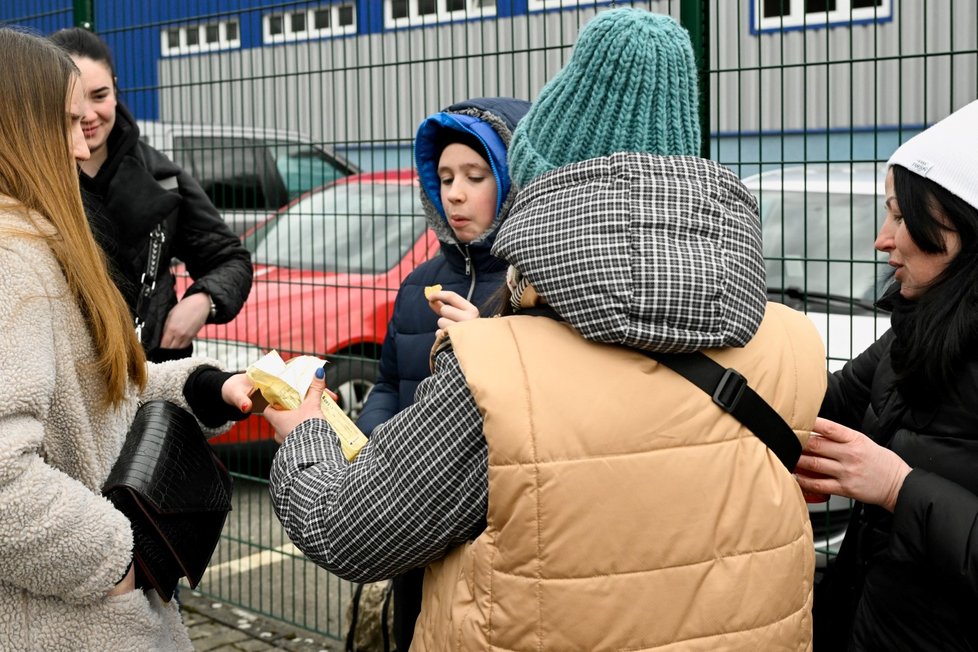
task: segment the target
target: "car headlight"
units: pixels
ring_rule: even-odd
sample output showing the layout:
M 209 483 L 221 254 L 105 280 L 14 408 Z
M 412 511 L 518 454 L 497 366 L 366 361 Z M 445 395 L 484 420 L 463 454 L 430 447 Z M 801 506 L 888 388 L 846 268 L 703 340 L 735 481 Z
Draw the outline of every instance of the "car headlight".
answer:
M 261 348 L 251 344 L 227 340 L 200 339 L 194 341 L 194 355 L 205 356 L 218 360 L 225 366 L 226 370 L 231 372 L 244 371 L 249 366 L 261 358 L 266 353 Z

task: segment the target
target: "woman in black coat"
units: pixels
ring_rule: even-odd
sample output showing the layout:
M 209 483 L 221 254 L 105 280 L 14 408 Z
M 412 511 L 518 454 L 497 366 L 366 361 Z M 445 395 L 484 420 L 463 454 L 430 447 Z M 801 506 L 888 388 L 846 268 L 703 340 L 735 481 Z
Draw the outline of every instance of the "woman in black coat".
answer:
M 253 276 L 250 256 L 197 183 L 167 157 L 141 141 L 135 120 L 117 99 L 116 78 L 109 49 L 97 35 L 80 28 L 68 28 L 51 35 L 51 40 L 69 53 L 80 71 L 87 106 L 82 116 L 82 127 L 91 155 L 88 160 L 79 162 L 81 191 L 92 231 L 107 257 L 112 275 L 128 304 L 148 359 L 157 362 L 191 356 L 193 339 L 205 323 L 227 323 L 237 315 L 250 291 Z M 194 282 L 178 302 L 169 261 L 175 257 L 184 262 Z
M 856 500 L 853 517 L 829 580 L 815 592 L 815 649 L 834 650 L 978 650 L 978 316 L 978 102 L 974 102 L 902 145 L 890 160 L 886 182 L 885 217 L 875 247 L 888 254 L 895 282 L 880 304 L 892 310 L 892 327 L 880 340 L 830 378 L 821 416 L 798 464 L 798 480 L 804 492 L 846 496 Z

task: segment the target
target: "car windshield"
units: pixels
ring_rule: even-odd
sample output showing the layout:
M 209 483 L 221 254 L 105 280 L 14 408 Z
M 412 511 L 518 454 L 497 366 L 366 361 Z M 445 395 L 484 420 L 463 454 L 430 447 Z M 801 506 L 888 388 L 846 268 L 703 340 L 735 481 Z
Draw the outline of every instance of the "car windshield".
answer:
M 425 231 L 426 225 L 415 185 L 372 183 L 341 183 L 311 194 L 265 224 L 246 239 L 245 246 L 253 253 L 255 263 L 334 273 L 380 274 L 394 267 Z
M 759 192 L 768 288 L 772 291 L 783 290 L 799 291 L 808 296 L 829 295 L 869 305 L 877 299 L 888 269 L 873 245 L 877 234 L 877 215 L 882 211 L 880 198 L 869 195 L 771 190 Z M 839 305 L 839 311 L 847 311 L 851 306 Z
M 324 152 L 307 145 L 289 145 L 279 144 L 273 148 L 273 154 L 277 168 L 285 184 L 289 200 L 293 200 L 308 191 L 333 182 L 347 174 L 345 170 L 339 168 L 336 163 L 328 158 Z

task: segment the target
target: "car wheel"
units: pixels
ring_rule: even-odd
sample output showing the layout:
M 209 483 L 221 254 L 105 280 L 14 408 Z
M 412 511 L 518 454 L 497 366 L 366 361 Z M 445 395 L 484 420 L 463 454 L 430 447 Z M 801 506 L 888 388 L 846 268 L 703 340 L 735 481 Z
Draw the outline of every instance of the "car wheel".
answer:
M 362 411 L 368 396 L 373 387 L 377 377 L 378 369 L 378 362 L 372 359 L 364 358 L 351 358 L 337 361 L 326 366 L 326 377 L 327 387 L 338 395 L 338 404 L 353 421 L 357 419 Z

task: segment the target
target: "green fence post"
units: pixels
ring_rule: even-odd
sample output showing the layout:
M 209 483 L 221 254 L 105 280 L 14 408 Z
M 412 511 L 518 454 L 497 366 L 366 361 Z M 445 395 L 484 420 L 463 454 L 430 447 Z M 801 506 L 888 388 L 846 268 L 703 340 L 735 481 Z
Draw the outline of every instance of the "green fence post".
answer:
M 94 31 L 94 0 L 73 0 L 73 21 L 75 26 L 84 28 L 89 30 Z
M 709 17 L 708 0 L 680 0 L 680 21 L 689 33 L 698 70 L 699 96 L 699 108 L 701 131 L 701 157 L 710 159 L 710 119 L 709 46 L 708 35 Z

